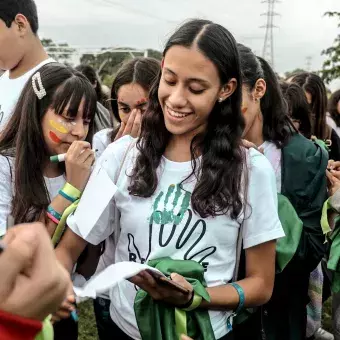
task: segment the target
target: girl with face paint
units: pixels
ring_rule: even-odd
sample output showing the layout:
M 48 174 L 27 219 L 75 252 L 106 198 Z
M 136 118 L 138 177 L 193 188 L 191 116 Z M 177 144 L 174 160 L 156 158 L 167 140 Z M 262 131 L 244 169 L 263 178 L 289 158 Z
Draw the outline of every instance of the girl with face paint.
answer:
M 95 92 L 88 80 L 78 72 L 57 63 L 52 63 L 44 66 L 30 78 L 24 89 L 12 116 L 4 131 L 0 135 L 0 237 L 6 233 L 7 221 L 10 215 L 14 218 L 14 223 L 26 223 L 38 221 L 42 222 L 46 225 L 48 233 L 52 237 L 63 214 L 76 198 L 80 197 L 90 175 L 91 167 L 94 161 L 94 154 L 89 143 L 92 139 L 93 120 L 95 112 L 96 102 Z M 65 163 L 50 163 L 50 156 L 66 153 Z M 77 327 L 74 322 L 67 331 L 71 338 L 76 338 Z M 59 325 L 55 329 L 56 339 L 64 339 L 63 335 L 58 335 Z

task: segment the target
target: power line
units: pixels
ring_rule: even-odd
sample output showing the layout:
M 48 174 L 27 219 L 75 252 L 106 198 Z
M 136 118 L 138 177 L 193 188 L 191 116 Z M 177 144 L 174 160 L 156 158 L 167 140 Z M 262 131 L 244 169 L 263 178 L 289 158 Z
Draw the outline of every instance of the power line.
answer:
M 97 0 L 99 3 L 111 6 L 112 7 L 118 7 L 122 9 L 127 12 L 137 14 L 146 17 L 154 19 L 173 24 L 178 22 L 171 20 L 169 20 L 146 11 L 143 11 L 134 7 L 131 7 L 114 0 Z
M 267 20 L 266 25 L 260 27 L 266 29 L 265 37 L 264 42 L 262 54 L 262 57 L 268 61 L 272 66 L 274 69 L 274 55 L 275 57 L 274 48 L 274 35 L 273 31 L 275 27 L 276 28 L 278 27 L 274 25 L 274 17 L 279 16 L 279 13 L 274 12 L 275 6 L 275 4 L 279 2 L 278 0 L 265 0 L 261 2 L 263 3 L 267 3 L 268 5 L 267 12 L 260 15 L 268 17 L 267 18 Z
M 306 71 L 311 72 L 312 66 L 312 61 L 313 57 L 311 56 L 307 56 L 306 59 Z

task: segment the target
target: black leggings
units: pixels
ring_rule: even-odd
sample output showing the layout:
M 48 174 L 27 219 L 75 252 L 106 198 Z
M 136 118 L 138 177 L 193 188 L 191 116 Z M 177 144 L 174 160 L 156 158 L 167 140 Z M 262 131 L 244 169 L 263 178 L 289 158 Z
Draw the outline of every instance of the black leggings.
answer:
M 61 320 L 60 322 L 55 323 L 54 328 L 54 340 L 77 340 L 78 338 L 78 323 L 75 322 L 72 318 L 68 318 L 68 319 Z
M 94 310 L 96 319 L 98 334 L 100 340 L 110 340 L 114 339 L 121 340 L 133 340 L 120 329 L 112 320 L 110 316 L 109 310 L 110 304 L 110 300 L 105 299 L 101 298 L 97 298 L 94 302 Z M 218 340 L 234 340 L 233 335 L 229 333 Z

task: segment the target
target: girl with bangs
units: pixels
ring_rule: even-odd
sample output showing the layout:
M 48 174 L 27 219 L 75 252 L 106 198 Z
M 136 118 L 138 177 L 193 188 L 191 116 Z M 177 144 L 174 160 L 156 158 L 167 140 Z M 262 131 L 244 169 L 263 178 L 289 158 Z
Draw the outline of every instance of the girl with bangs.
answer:
M 90 83 L 84 76 L 70 68 L 57 64 L 50 64 L 42 67 L 27 83 L 20 97 L 13 114 L 6 128 L 0 135 L 0 236 L 5 235 L 9 216 L 12 216 L 16 224 L 40 221 L 46 224 L 48 233 L 53 236 L 64 212 L 75 200 L 79 198 L 88 180 L 94 159 L 94 154 L 89 143 L 92 139 L 93 120 L 96 107 L 96 94 Z M 68 329 L 68 339 L 75 339 L 77 335 L 77 325 L 63 327 L 61 322 L 56 329 L 56 338 L 66 339 L 58 330 Z M 59 163 L 50 162 L 50 156 L 65 154 L 65 162 Z

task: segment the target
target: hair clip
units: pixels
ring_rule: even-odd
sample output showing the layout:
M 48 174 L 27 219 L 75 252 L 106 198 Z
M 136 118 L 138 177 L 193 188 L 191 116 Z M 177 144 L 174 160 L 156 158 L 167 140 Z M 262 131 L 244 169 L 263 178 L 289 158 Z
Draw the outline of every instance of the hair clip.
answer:
M 32 85 L 33 89 L 39 100 L 40 100 L 45 97 L 47 93 L 46 92 L 45 88 L 43 86 L 41 78 L 40 72 L 38 72 L 32 76 Z M 37 84 L 39 86 L 39 90 L 37 86 Z

